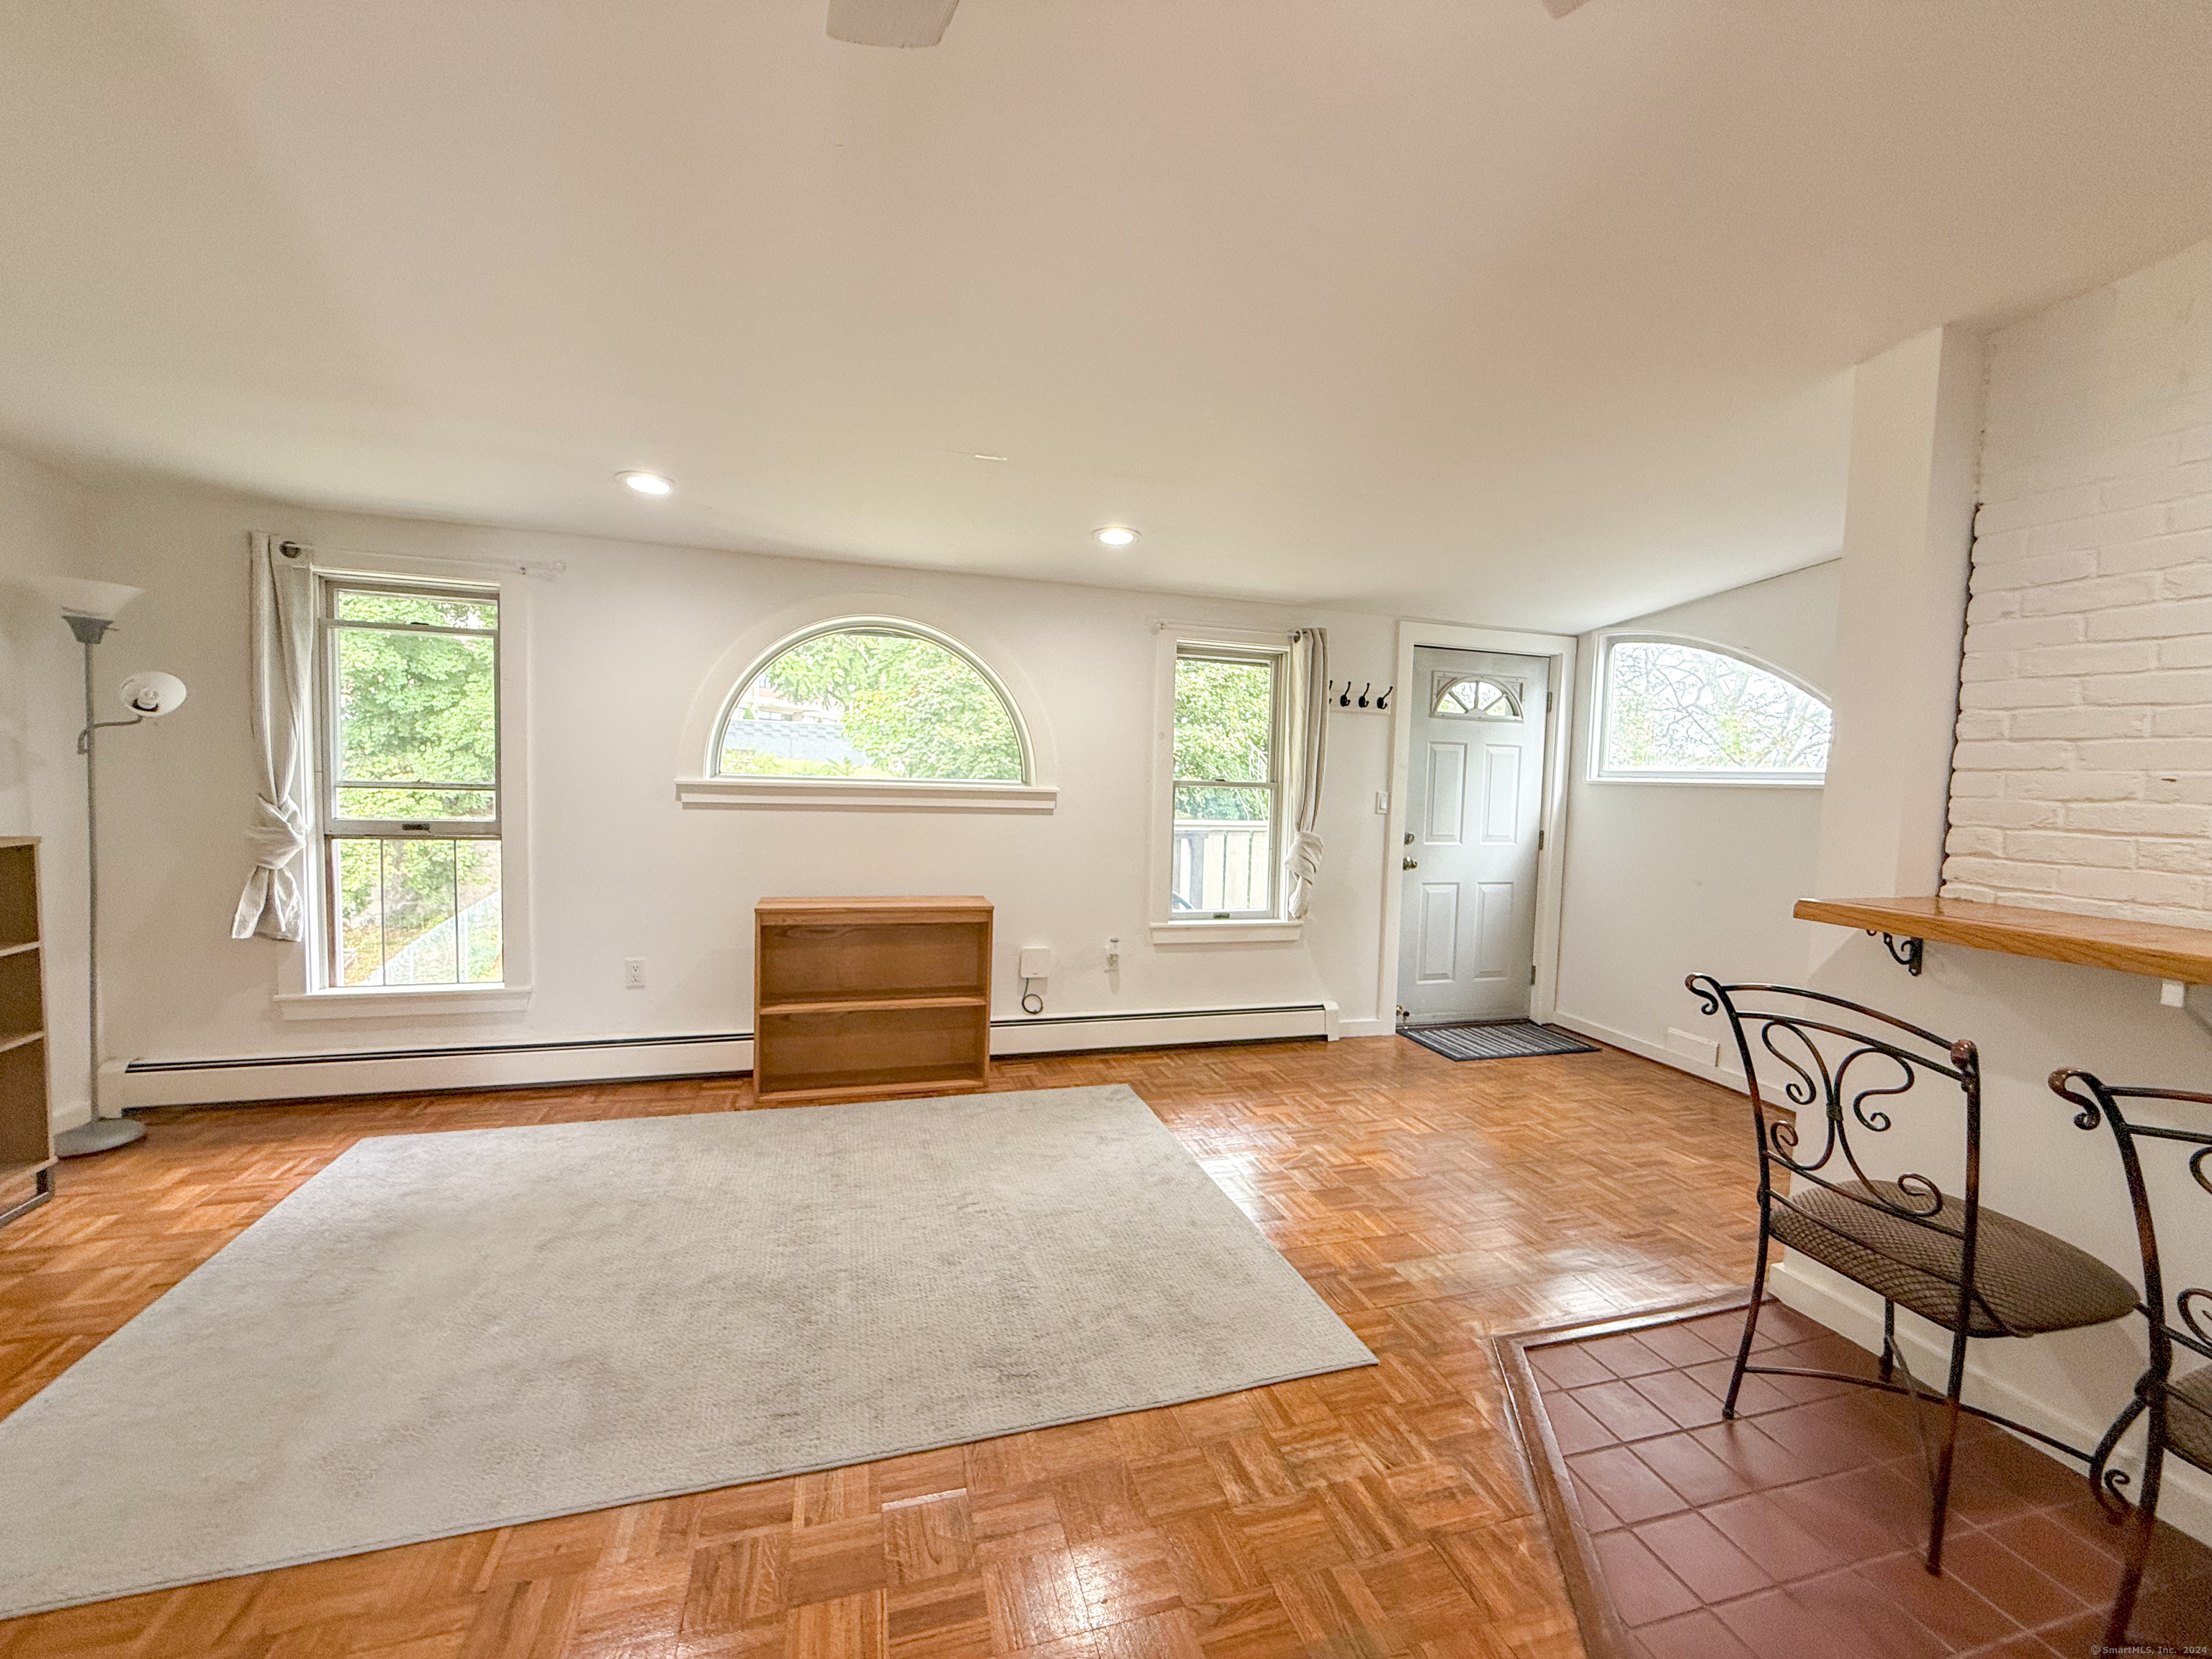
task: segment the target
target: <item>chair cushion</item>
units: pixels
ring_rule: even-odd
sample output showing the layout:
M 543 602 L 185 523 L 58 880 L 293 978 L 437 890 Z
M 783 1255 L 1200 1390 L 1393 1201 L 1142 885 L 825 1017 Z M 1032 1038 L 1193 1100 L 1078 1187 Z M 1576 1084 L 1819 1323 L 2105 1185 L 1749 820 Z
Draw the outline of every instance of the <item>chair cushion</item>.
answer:
M 2212 1366 L 2205 1366 L 2168 1385 L 2168 1444 L 2176 1454 L 2197 1467 L 2212 1473 Z
M 1828 1188 L 1807 1183 L 1788 1197 L 1775 1195 L 1771 1230 L 1784 1243 L 1948 1330 L 1957 1324 L 1965 1206 L 1951 1197 L 1923 1224 L 1875 1206 L 1877 1200 L 1911 1210 L 1925 1203 L 1893 1182 L 1851 1182 Z M 2094 1325 L 2123 1317 L 2136 1308 L 2137 1292 L 2126 1279 L 2103 1262 L 2056 1237 L 1983 1205 L 1980 1210 L 1974 1303 L 1971 1305 L 1969 1335 L 2022 1335 Z

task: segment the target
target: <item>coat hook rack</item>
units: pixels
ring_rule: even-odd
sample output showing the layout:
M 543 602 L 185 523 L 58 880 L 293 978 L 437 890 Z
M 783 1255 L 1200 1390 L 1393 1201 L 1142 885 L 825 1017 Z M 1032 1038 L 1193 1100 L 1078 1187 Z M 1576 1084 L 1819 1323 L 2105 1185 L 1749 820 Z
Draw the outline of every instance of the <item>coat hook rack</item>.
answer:
M 1355 699 L 1349 681 L 1344 682 L 1340 687 L 1333 680 L 1325 683 L 1324 702 L 1332 701 L 1338 708 L 1370 709 L 1380 712 L 1388 710 L 1389 698 L 1395 694 L 1395 687 L 1392 685 L 1378 694 L 1374 693 L 1371 681 L 1364 684 L 1359 695 Z

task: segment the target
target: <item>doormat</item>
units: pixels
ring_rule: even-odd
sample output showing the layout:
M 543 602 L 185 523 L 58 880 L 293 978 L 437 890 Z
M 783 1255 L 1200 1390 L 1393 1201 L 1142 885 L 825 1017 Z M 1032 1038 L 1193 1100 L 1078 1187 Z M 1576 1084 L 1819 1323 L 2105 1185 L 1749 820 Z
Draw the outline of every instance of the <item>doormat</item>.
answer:
M 1600 1052 L 1599 1047 L 1548 1026 L 1524 1021 L 1471 1022 L 1419 1027 L 1401 1027 L 1399 1034 L 1454 1061 Z

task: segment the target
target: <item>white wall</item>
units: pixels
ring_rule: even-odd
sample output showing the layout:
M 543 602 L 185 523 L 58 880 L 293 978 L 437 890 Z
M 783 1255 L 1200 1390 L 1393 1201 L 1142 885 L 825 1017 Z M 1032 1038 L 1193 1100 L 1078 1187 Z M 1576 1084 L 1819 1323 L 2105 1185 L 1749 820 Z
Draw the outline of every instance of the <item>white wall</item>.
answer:
M 2140 1272 L 2127 1196 L 2110 1139 L 2078 1131 L 2045 1079 L 2059 1066 L 2085 1066 L 2113 1081 L 2203 1089 L 2212 1061 L 2212 1036 L 2181 1011 L 2160 1007 L 2154 980 L 1937 944 L 1928 946 L 1924 976 L 1913 980 L 1857 932 L 1821 927 L 1812 947 L 1811 984 L 1978 1045 L 1984 1088 L 1984 1201 L 2084 1247 L 2134 1278 Z M 2141 444 L 2147 473 L 2160 471 L 2157 422 L 2178 442 L 2201 442 L 2212 424 L 2212 393 L 2186 328 L 2120 329 L 2108 324 L 2147 283 L 2138 277 L 2046 311 L 1990 337 L 1986 408 L 1978 410 L 1936 395 L 1936 362 L 1957 345 L 1978 357 L 1983 343 L 1920 339 L 1897 349 L 1913 360 L 1863 368 L 1856 428 L 1876 439 L 1853 457 L 1851 512 L 1887 524 L 1926 524 L 1947 516 L 1954 484 L 1928 458 L 1954 453 L 1965 434 L 2035 432 L 2062 441 L 2045 459 L 2055 466 Z M 1846 540 L 1845 582 L 1893 602 L 1845 608 L 1837 649 L 1854 667 L 1836 705 L 1838 751 L 1849 742 L 1864 763 L 1847 779 L 1832 767 L 1820 827 L 1823 896 L 1876 896 L 1905 870 L 1925 873 L 1906 893 L 1930 891 L 1940 854 L 1936 830 L 1899 838 L 1897 799 L 1921 799 L 1944 781 L 1926 757 L 1948 719 L 1893 689 L 1925 684 L 1957 659 L 1960 603 L 1931 620 L 1923 612 L 1967 555 L 1963 526 L 1953 540 L 1917 532 Z M 2144 1348 L 2136 1321 L 2080 1333 L 1976 1344 L 1969 1394 L 2081 1443 L 2093 1440 L 2127 1398 Z M 2169 1278 L 2188 1285 L 2212 1283 L 2212 1236 L 2202 1194 L 2178 1178 L 2164 1183 Z M 1777 1285 L 1784 1298 L 1869 1340 L 1878 1329 L 1874 1299 L 1812 1266 L 1791 1262 Z M 1955 1184 L 1957 1125 L 1902 1115 L 1884 1157 Z M 2181 275 L 2186 296 L 2169 293 L 2168 318 L 2203 317 L 2212 306 L 2212 264 L 2201 246 L 2154 270 L 2156 286 Z M 2212 1538 L 2212 1483 L 2185 1469 L 2171 1474 L 2162 1514 Z M 2098 387 L 2135 386 L 2134 398 L 2107 398 Z M 2190 638 L 2212 648 L 2212 628 L 2198 623 Z
M 1934 891 L 1946 818 L 1982 410 L 1983 341 L 1958 328 L 1935 328 L 1903 343 L 1855 370 L 1851 449 L 1847 488 L 1834 703 L 1837 713 L 1826 780 L 1820 874 L 1824 895 L 1880 896 Z
M 86 575 L 92 532 L 92 498 L 75 482 L 0 450 L 0 835 L 41 836 L 42 919 L 52 1101 L 58 1121 L 67 1126 L 88 1115 L 85 969 L 83 770 L 73 744 L 82 722 L 82 653 L 56 608 L 34 586 L 42 575 Z M 110 639 L 126 637 L 120 625 Z
M 1833 561 L 1625 622 L 1584 637 L 1580 655 L 1583 685 L 1570 793 L 1558 1021 L 1588 1035 L 1706 1076 L 1718 1075 L 1695 1042 L 1713 1041 L 1682 981 L 1690 972 L 1709 972 L 1726 981 L 1794 980 L 1802 973 L 1808 925 L 1790 919 L 1790 906 L 1813 891 L 1821 791 L 1802 787 L 1600 781 L 1590 777 L 1602 638 L 1612 632 L 1663 634 L 1735 651 L 1777 667 L 1828 696 L 1832 677 L 1839 563 Z M 1669 1030 L 1691 1033 L 1692 1047 L 1670 1047 Z M 1740 1076 L 1732 1054 L 1723 1050 L 1721 1072 Z
M 97 574 L 148 588 L 102 665 L 108 677 L 158 665 L 187 680 L 191 701 L 179 714 L 111 744 L 107 992 L 110 1056 L 174 1059 L 750 1030 L 751 906 L 763 894 L 979 891 L 998 904 L 999 1014 L 1014 1010 L 1013 951 L 1042 944 L 1057 951 L 1048 1013 L 1335 1000 L 1352 1018 L 1375 1009 L 1383 823 L 1371 803 L 1386 782 L 1387 721 L 1340 717 L 1333 729 L 1323 884 L 1299 943 L 1155 947 L 1147 941 L 1157 619 L 1285 629 L 1311 621 L 1329 628 L 1334 672 L 1387 678 L 1392 624 L 1379 617 L 308 512 L 246 499 L 144 485 L 103 496 Z M 283 1021 L 270 1001 L 288 945 L 228 938 L 228 921 L 247 867 L 245 563 L 247 532 L 259 528 L 312 544 L 324 559 L 349 550 L 456 560 L 566 562 L 565 574 L 528 584 L 533 998 L 526 1012 L 405 1023 Z M 699 764 L 683 752 L 687 712 L 724 696 L 737 642 L 849 611 L 905 613 L 945 628 L 1034 691 L 1025 712 L 1058 755 L 1059 809 L 1049 816 L 682 809 L 672 782 Z M 647 988 L 623 989 L 621 963 L 645 957 Z M 1107 938 L 1120 937 L 1124 969 L 1110 981 L 1103 962 Z
M 1944 890 L 1947 895 L 2212 928 L 2212 245 L 2205 242 L 2115 284 L 2052 308 L 1991 341 L 1987 422 Z

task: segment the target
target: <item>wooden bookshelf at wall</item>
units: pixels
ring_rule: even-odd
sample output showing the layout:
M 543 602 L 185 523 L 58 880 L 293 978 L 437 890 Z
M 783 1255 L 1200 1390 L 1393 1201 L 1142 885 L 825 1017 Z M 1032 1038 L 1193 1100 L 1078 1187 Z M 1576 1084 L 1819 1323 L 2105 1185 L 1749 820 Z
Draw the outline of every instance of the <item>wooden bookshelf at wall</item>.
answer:
M 52 1145 L 39 889 L 38 843 L 36 838 L 0 838 L 0 1224 L 13 1218 L 51 1197 L 55 1159 Z
M 988 1083 L 993 906 L 975 896 L 767 898 L 757 907 L 754 1072 L 757 1098 L 765 1103 L 823 1102 L 982 1088 Z

